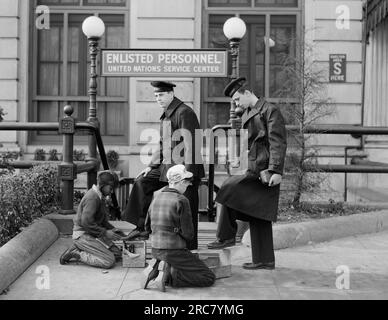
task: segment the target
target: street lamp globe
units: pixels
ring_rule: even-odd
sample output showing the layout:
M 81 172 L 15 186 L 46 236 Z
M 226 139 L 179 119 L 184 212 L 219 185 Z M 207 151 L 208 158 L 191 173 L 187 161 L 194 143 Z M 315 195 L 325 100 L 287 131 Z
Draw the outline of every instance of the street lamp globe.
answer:
M 101 38 L 105 31 L 105 25 L 103 21 L 99 17 L 93 16 L 89 16 L 91 17 L 86 18 L 83 23 L 82 26 L 83 33 L 89 38 Z
M 241 19 L 237 17 L 234 17 L 230 18 L 225 22 L 223 27 L 223 31 L 226 37 L 230 40 L 241 40 L 244 36 L 246 32 L 246 26 L 245 22 Z

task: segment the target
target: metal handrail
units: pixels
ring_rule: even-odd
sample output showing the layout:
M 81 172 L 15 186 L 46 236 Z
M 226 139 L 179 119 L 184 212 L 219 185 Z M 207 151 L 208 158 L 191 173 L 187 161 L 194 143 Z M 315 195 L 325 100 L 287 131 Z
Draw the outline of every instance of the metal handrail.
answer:
M 2 122 L 0 125 L 0 131 L 61 131 L 60 123 L 44 122 L 45 123 L 37 122 Z M 74 122 L 74 131 L 79 130 L 88 130 L 95 136 L 102 164 L 104 170 L 110 170 L 107 159 L 103 142 L 99 127 L 93 123 L 85 122 Z M 98 171 L 99 162 L 95 159 L 88 159 L 86 163 L 71 162 L 71 165 L 75 165 L 75 174 L 86 172 L 89 173 Z M 10 166 L 19 169 L 27 169 L 32 167 L 37 164 L 44 163 L 39 161 L 14 161 L 8 164 Z M 62 212 L 68 213 L 72 213 L 72 209 L 73 204 L 67 203 L 62 205 Z M 115 192 L 112 193 L 112 202 L 115 210 L 120 210 L 119 209 L 117 198 Z M 71 116 L 73 111 L 69 112 L 65 111 L 67 115 L 67 119 L 75 120 Z M 73 195 L 66 195 L 65 199 L 73 199 Z M 75 134 L 67 131 L 67 134 L 73 135 Z M 66 143 L 64 143 L 64 149 L 68 147 Z M 116 216 L 120 219 L 118 212 L 116 211 Z M 70 180 L 74 183 L 74 176 L 73 179 L 65 179 Z M 69 190 L 73 191 L 73 185 Z M 61 134 L 66 134 L 66 131 Z M 0 166 L 1 168 L 6 166 Z M 66 202 L 71 200 L 65 200 Z M 64 209 L 65 206 L 68 209 Z
M 287 125 L 286 129 L 292 132 L 296 131 L 305 134 L 349 134 L 355 138 L 362 138 L 363 135 L 388 135 L 388 127 L 359 126 L 357 125 L 327 125 L 321 124 L 319 125 L 310 125 L 303 128 L 303 132 L 300 132 L 300 127 L 296 125 Z M 359 173 L 388 173 L 388 164 L 372 162 L 364 160 L 357 161 L 352 161 L 352 165 L 325 165 L 305 166 L 305 170 L 312 172 L 328 172 Z M 215 215 L 214 212 L 214 202 L 213 198 L 214 188 L 214 164 L 209 164 L 208 194 L 208 204 L 207 209 L 209 222 L 213 220 Z M 219 129 L 227 130 L 232 129 L 232 125 L 218 125 L 212 128 L 213 133 Z M 216 148 L 213 148 L 213 155 L 215 159 Z

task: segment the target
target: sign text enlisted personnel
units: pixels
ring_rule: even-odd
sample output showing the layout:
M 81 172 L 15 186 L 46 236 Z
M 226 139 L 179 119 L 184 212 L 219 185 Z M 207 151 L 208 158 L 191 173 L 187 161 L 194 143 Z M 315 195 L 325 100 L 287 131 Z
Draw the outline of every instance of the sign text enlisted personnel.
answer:
M 102 76 L 137 76 L 135 77 L 144 76 L 181 76 L 204 77 L 227 77 L 227 50 L 131 50 L 116 50 L 102 49 Z

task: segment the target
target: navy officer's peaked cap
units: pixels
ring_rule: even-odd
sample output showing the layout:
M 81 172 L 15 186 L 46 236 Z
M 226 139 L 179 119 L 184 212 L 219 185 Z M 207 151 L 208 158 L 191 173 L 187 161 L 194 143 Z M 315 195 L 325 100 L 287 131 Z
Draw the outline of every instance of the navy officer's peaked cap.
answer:
M 151 84 L 154 88 L 154 92 L 166 92 L 173 91 L 173 88 L 177 86 L 176 85 L 172 83 L 164 81 L 155 81 L 151 82 Z
M 238 90 L 243 86 L 246 81 L 246 79 L 245 77 L 241 77 L 232 81 L 225 87 L 224 91 L 224 95 L 228 97 L 233 97 L 233 96 L 237 90 Z

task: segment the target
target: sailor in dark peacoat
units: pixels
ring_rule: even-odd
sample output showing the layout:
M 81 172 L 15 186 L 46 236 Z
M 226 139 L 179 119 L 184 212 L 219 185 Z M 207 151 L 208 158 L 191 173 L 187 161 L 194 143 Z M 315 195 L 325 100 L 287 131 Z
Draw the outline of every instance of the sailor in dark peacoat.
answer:
M 194 239 L 188 243 L 188 249 L 192 250 L 197 249 L 198 243 L 197 237 L 198 229 L 198 191 L 200 180 L 205 175 L 202 161 L 196 163 L 196 154 L 201 150 L 196 150 L 195 139 L 195 130 L 200 128 L 198 119 L 193 109 L 186 105 L 181 100 L 174 96 L 173 88 L 175 84 L 162 81 L 157 81 L 150 83 L 154 88 L 155 96 L 157 101 L 164 111 L 160 119 L 160 140 L 159 149 L 153 153 L 152 159 L 148 167 L 141 172 L 135 182 L 130 195 L 127 206 L 123 214 L 123 220 L 127 221 L 138 226 L 134 231 L 133 235 L 144 235 L 147 237 L 144 227 L 145 220 L 152 198 L 154 192 L 167 185 L 166 173 L 168 169 L 176 164 L 185 164 L 186 170 L 193 173 L 193 180 L 192 185 L 188 187 L 184 195 L 188 198 L 190 205 L 194 230 Z M 182 135 L 178 141 L 174 141 L 171 135 L 177 134 L 177 129 L 182 129 Z M 185 149 L 179 147 L 180 143 L 184 143 Z M 179 151 L 177 156 L 174 152 L 174 148 Z M 184 139 L 185 133 L 191 135 Z
M 207 245 L 211 249 L 218 249 L 235 244 L 235 237 L 237 229 L 236 219 L 250 221 L 250 226 L 253 262 L 244 265 L 247 269 L 258 268 L 272 268 L 275 259 L 273 249 L 272 224 L 277 218 L 280 186 L 287 146 L 285 122 L 280 110 L 275 106 L 268 103 L 262 98 L 258 98 L 249 90 L 244 87 L 245 78 L 240 78 L 231 82 L 225 89 L 225 94 L 233 98 L 237 105 L 245 109 L 242 118 L 242 127 L 248 130 L 248 171 L 243 175 L 233 176 L 225 181 L 217 195 L 216 199 L 222 206 L 217 233 L 218 240 Z M 272 176 L 268 184 L 261 182 L 260 173 L 264 170 L 268 170 Z
M 248 169 L 245 175 L 233 176 L 226 180 L 216 197 L 216 201 L 238 211 L 253 217 L 275 222 L 277 219 L 279 195 L 280 185 L 274 186 L 269 186 L 260 182 L 260 172 L 266 169 L 270 169 L 270 172 L 282 175 L 286 150 L 286 132 L 283 118 L 279 109 L 260 98 L 257 102 L 255 106 L 245 111 L 242 117 L 242 127 L 248 130 Z

